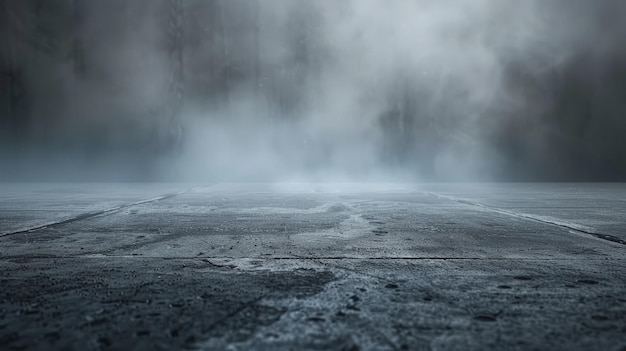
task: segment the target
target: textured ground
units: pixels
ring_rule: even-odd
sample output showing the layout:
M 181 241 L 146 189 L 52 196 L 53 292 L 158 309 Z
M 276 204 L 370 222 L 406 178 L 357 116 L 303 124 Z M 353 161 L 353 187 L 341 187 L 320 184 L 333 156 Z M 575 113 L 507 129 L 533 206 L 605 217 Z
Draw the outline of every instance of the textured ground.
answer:
M 220 184 L 199 186 L 172 184 L 0 184 L 0 349 L 53 350 L 150 350 L 195 349 L 218 350 L 466 350 L 534 349 L 571 350 L 580 349 L 626 351 L 626 184 L 387 184 Z

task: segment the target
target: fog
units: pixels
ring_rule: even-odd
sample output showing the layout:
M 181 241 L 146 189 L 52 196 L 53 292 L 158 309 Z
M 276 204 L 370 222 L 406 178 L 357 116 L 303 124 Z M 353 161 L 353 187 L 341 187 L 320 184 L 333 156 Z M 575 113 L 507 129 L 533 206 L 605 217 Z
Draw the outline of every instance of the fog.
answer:
M 35 0 L 21 1 L 1 0 L 0 180 L 125 181 L 620 181 L 626 180 L 626 23 L 620 19 L 626 8 L 624 1 L 552 0 L 320 0 Z

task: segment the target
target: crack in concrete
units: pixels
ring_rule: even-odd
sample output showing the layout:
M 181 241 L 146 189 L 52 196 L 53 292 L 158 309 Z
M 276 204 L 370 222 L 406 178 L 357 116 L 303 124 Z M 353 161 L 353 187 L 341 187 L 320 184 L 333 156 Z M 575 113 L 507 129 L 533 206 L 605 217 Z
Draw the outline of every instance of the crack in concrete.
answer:
M 395 260 L 400 261 L 417 261 L 438 260 L 445 261 L 449 260 L 470 261 L 617 261 L 626 260 L 626 258 L 610 258 L 606 257 L 602 258 L 524 258 L 518 257 L 514 258 L 504 257 L 442 257 L 438 256 L 428 257 L 396 257 L 392 256 L 370 257 L 349 257 L 331 256 L 329 257 L 318 256 L 314 257 L 242 257 L 237 259 L 272 261 L 316 261 L 320 260 L 337 261 L 383 261 L 387 260 L 391 261 Z M 4 260 L 21 259 L 55 260 L 56 259 L 148 259 L 171 260 L 197 260 L 206 262 L 216 267 L 228 267 L 228 265 L 220 265 L 205 260 L 215 259 L 222 260 L 230 257 L 216 256 L 197 256 L 193 257 L 183 256 L 154 256 L 132 255 L 88 255 L 66 256 L 36 255 L 22 255 L 20 256 L 8 256 L 0 257 L 0 261 Z
M 424 192 L 424 194 L 429 196 L 447 200 L 483 209 L 521 219 L 523 219 L 554 226 L 567 229 L 603 240 L 612 242 L 623 245 L 626 245 L 626 241 L 618 237 L 611 235 L 596 232 L 591 229 L 586 229 L 579 225 L 575 224 L 546 219 L 539 216 L 516 212 L 491 206 L 476 202 L 451 196 L 443 195 L 431 192 Z
M 15 235 L 33 232 L 39 230 L 47 228 L 54 227 L 66 224 L 88 219 L 98 216 L 114 213 L 119 211 L 125 209 L 149 203 L 161 201 L 165 200 L 188 193 L 194 189 L 189 189 L 184 191 L 176 193 L 160 195 L 149 199 L 139 201 L 121 205 L 97 211 L 79 214 L 65 219 L 53 221 L 43 224 L 17 230 L 3 233 L 0 233 L 0 238 Z
M 268 297 L 268 294 L 263 294 L 263 295 L 248 301 L 242 303 L 242 305 L 210 325 L 206 329 L 207 333 L 213 330 L 219 326 L 226 322 L 230 319 L 237 316 L 238 314 L 251 307 L 257 304 L 264 299 Z
M 318 264 L 324 266 L 345 271 L 354 274 L 375 279 L 380 280 L 387 282 L 391 282 L 394 280 L 392 280 L 369 273 L 366 273 L 358 270 L 342 266 L 338 264 L 332 264 L 328 262 L 319 261 L 325 259 L 309 259 L 309 260 Z

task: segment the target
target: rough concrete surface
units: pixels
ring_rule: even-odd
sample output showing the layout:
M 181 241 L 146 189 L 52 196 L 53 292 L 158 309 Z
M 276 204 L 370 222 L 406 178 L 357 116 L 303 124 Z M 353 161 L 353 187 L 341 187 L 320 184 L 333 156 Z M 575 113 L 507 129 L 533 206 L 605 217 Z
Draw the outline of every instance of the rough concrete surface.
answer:
M 626 185 L 620 184 L 89 184 L 1 184 L 0 193 L 0 349 L 15 350 L 346 350 L 626 350 Z

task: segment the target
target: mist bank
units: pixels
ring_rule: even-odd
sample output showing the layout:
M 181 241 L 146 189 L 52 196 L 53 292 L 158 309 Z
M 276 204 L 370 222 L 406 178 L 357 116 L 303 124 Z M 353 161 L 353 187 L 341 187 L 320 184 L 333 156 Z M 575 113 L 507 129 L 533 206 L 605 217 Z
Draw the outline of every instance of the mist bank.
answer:
M 554 1 L 472 0 L 348 0 L 344 1 L 176 0 L 87 0 L 1 1 L 0 180 L 178 181 L 626 181 L 626 25 L 619 19 L 626 6 L 622 1 L 558 0 Z

